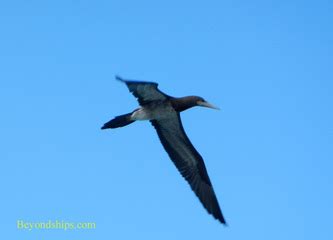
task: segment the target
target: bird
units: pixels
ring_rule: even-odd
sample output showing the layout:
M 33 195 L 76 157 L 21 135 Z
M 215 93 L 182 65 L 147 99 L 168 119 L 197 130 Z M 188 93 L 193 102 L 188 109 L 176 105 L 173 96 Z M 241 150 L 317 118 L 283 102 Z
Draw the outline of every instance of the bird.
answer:
M 169 96 L 158 89 L 158 84 L 154 82 L 126 80 L 116 75 L 115 78 L 121 82 L 125 83 L 130 92 L 137 98 L 140 107 L 129 113 L 118 116 L 107 122 L 100 129 L 113 129 L 123 127 L 140 120 L 148 120 L 156 130 L 159 139 L 165 150 L 176 167 L 181 174 L 189 184 L 194 193 L 195 193 L 206 210 L 210 214 L 222 224 L 227 225 L 221 210 L 203 159 L 197 150 L 196 150 L 186 134 L 180 117 L 180 113 L 195 106 L 200 106 L 215 109 L 220 109 L 198 96 L 189 96 L 177 98 Z

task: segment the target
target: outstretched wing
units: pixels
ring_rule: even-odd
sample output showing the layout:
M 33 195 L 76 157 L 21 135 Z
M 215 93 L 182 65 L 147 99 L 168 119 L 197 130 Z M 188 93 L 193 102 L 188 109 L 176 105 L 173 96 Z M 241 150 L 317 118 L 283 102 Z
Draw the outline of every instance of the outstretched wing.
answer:
M 132 92 L 134 96 L 138 99 L 138 101 L 141 106 L 146 104 L 152 101 L 163 101 L 169 98 L 169 96 L 165 94 L 158 89 L 158 84 L 153 82 L 136 81 L 126 80 L 125 80 L 118 76 L 116 76 L 116 79 L 126 84 L 130 92 Z
M 155 120 L 151 120 L 152 125 L 155 127 L 161 142 L 169 156 L 174 163 L 181 174 L 187 181 L 207 211 L 222 223 L 226 224 L 225 220 L 220 209 L 216 196 L 207 172 L 203 159 L 191 143 L 184 130 L 182 125 L 179 113 L 175 112 L 170 118 Z

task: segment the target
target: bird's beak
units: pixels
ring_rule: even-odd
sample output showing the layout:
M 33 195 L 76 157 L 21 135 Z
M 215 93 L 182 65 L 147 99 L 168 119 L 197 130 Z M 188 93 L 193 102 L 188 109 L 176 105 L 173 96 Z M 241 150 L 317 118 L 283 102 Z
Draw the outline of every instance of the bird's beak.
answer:
M 213 105 L 208 102 L 204 101 L 199 101 L 196 103 L 200 106 L 209 108 L 219 110 L 221 109 Z

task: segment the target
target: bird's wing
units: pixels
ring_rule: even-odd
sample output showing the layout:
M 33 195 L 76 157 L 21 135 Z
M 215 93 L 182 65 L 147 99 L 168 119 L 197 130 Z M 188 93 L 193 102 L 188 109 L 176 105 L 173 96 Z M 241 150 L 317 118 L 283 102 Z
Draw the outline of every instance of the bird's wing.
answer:
M 158 84 L 153 82 L 135 81 L 125 80 L 118 76 L 116 76 L 116 79 L 126 84 L 130 92 L 132 92 L 134 96 L 138 99 L 140 105 L 144 105 L 152 101 L 163 101 L 169 98 L 169 96 L 165 94 L 158 89 Z
M 181 174 L 188 182 L 195 193 L 198 197 L 205 208 L 211 214 L 222 223 L 226 224 L 225 220 L 220 209 L 218 202 L 211 183 L 202 157 L 193 146 L 185 132 L 182 125 L 179 113 L 174 112 L 172 117 L 164 119 L 155 120 L 151 120 L 152 125 L 155 127 L 161 142 L 169 156 L 174 163 Z

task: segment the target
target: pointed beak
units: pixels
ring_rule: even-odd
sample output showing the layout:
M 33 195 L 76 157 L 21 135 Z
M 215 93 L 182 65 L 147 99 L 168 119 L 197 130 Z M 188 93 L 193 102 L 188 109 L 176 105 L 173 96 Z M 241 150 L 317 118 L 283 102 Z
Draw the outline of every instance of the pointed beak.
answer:
M 200 106 L 209 108 L 219 110 L 221 109 L 213 105 L 208 102 L 204 101 L 199 101 L 196 103 Z

